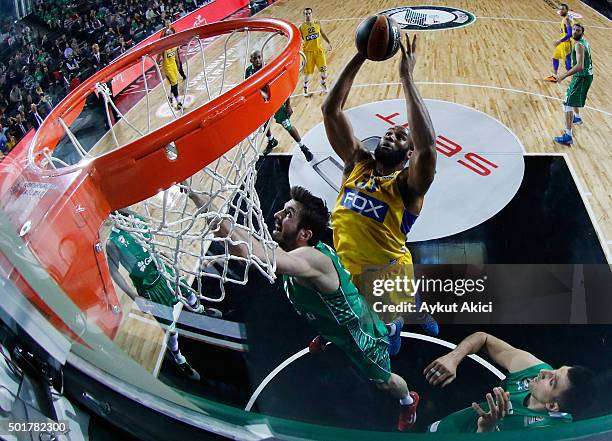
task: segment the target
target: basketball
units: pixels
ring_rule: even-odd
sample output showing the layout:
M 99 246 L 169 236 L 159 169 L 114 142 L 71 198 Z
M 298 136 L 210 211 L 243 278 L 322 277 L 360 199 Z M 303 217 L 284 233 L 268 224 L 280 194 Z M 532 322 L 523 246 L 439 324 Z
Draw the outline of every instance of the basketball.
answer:
M 373 61 L 382 61 L 390 58 L 397 52 L 400 46 L 400 29 L 398 23 L 392 18 L 385 15 L 375 15 L 367 18 L 358 25 L 356 32 L 356 46 L 358 51 L 366 58 Z

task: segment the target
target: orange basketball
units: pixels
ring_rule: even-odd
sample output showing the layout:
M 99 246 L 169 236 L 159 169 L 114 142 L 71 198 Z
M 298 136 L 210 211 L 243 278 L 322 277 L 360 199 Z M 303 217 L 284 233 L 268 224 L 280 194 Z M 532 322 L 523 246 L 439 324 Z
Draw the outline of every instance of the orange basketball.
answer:
M 376 61 L 383 61 L 393 56 L 398 50 L 400 46 L 400 29 L 398 24 L 394 19 L 384 15 L 376 15 L 367 18 L 358 25 L 356 32 L 356 46 L 358 51 L 369 60 Z

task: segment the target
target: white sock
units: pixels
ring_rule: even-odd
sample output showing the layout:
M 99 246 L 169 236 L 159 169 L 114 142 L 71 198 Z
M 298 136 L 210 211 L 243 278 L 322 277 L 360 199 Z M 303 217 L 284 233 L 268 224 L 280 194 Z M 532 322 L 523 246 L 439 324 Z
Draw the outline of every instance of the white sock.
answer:
M 300 141 L 298 144 L 300 148 L 306 147 L 305 146 L 304 144 L 303 141 Z
M 273 139 L 274 139 L 271 133 L 267 133 L 269 134 L 266 134 L 268 140 L 271 141 Z
M 580 114 L 575 112 L 573 112 L 574 117 L 576 117 L 580 118 Z
M 167 344 L 170 351 L 174 353 L 178 352 L 180 354 L 178 342 L 178 332 L 170 332 L 167 339 Z
M 187 299 L 187 302 L 190 307 L 195 307 L 197 304 L 197 298 L 193 292 L 190 292 L 190 293 Z
M 395 323 L 391 323 L 386 325 L 389 327 L 389 335 L 390 337 L 394 336 L 397 330 L 396 324 Z
M 414 401 L 410 394 L 409 394 L 404 397 L 405 398 L 400 399 L 400 404 L 403 405 L 410 405 L 414 403 Z
M 572 136 L 572 129 L 565 129 L 565 133 L 569 135 L 570 136 Z

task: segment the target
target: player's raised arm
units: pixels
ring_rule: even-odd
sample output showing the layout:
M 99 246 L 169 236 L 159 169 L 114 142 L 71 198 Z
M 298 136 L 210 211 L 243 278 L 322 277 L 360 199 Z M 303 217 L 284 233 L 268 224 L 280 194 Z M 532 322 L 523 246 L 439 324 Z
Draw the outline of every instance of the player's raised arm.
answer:
M 406 102 L 408 119 L 414 150 L 410 158 L 408 169 L 403 172 L 401 176 L 406 185 L 404 198 L 411 202 L 414 214 L 420 212 L 424 196 L 434 179 L 436 164 L 435 133 L 429 113 L 414 81 L 413 73 L 416 60 L 416 35 L 411 43 L 408 35 L 406 35 L 406 42 L 401 47 L 400 76 L 404 91 Z
M 494 362 L 510 372 L 514 372 L 522 370 L 543 362 L 528 352 L 516 348 L 504 341 L 487 333 L 481 332 L 477 332 L 467 337 L 453 350 L 449 353 L 435 360 L 426 367 L 423 372 L 428 382 L 434 386 L 439 385 L 444 387 L 452 382 L 456 377 L 456 371 L 458 366 L 465 357 L 478 352 L 483 349 L 488 353 Z
M 369 155 L 361 143 L 354 135 L 352 125 L 344 113 L 343 108 L 356 75 L 366 59 L 361 54 L 357 53 L 348 63 L 344 68 L 323 103 L 322 107 L 323 119 L 328 139 L 333 149 L 345 163 L 345 168 L 350 167 L 360 160 L 366 155 Z

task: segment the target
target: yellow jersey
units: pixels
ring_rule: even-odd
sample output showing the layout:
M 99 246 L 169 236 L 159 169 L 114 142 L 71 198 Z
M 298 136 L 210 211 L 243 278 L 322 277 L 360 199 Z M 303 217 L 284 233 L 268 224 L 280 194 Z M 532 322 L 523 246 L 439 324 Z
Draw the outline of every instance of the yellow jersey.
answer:
M 164 68 L 166 69 L 170 68 L 171 69 L 176 68 L 178 69 L 176 57 L 177 55 L 178 49 L 179 48 L 176 47 L 165 50 L 163 53 L 163 58 L 162 63 Z
M 406 211 L 397 182 L 399 171 L 387 176 L 378 176 L 374 174 L 375 168 L 375 159 L 368 159 L 357 163 L 349 176 L 341 187 L 332 216 L 332 222 L 334 246 L 343 264 L 351 274 L 361 274 L 367 265 L 382 266 L 395 261 L 401 264 L 410 264 L 412 260 L 411 254 L 405 245 L 406 237 L 417 217 Z
M 317 21 L 314 20 L 310 23 L 304 22 L 299 27 L 303 42 L 303 51 L 305 52 L 322 51 L 321 36 L 321 24 Z
M 168 49 L 163 52 L 162 65 L 165 74 L 169 82 L 173 86 L 178 84 L 178 70 L 177 57 L 178 47 L 173 47 L 175 48 Z
M 565 37 L 566 33 L 566 26 L 572 27 L 571 26 L 573 25 L 572 20 L 569 16 L 567 16 L 562 18 L 560 28 L 560 38 L 561 38 Z M 568 41 L 567 39 L 566 42 L 572 42 L 572 41 L 571 37 Z

